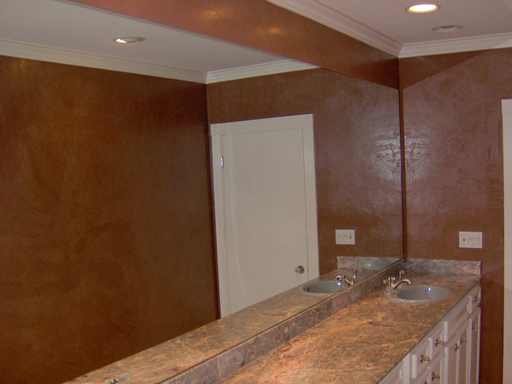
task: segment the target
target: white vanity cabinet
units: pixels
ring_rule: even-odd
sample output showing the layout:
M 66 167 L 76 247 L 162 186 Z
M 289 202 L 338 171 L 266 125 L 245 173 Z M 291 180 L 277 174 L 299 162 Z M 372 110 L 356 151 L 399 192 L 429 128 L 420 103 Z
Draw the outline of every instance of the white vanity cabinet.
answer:
M 379 384 L 478 384 L 480 343 L 480 324 L 481 318 L 479 305 L 481 298 L 481 286 L 476 286 L 458 303 L 426 337 L 422 339 L 406 357 Z

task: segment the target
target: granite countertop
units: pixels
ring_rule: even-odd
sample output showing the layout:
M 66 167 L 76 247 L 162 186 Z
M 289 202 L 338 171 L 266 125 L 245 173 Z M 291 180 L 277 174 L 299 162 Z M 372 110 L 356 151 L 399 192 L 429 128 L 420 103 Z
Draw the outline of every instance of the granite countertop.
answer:
M 357 264 L 368 259 L 349 257 L 338 257 L 338 269 L 319 278 L 330 279 L 339 274 L 351 275 L 354 267 L 361 271 L 359 283 L 327 298 L 301 295 L 297 287 L 200 328 L 70 381 L 75 384 L 106 384 L 111 379 L 130 372 L 132 384 L 235 383 L 343 383 L 347 382 L 378 383 L 435 324 L 480 280 L 481 263 L 446 260 L 414 259 L 395 263 L 376 271 Z M 394 303 L 380 296 L 384 288 L 382 280 L 397 273 L 404 268 L 414 284 L 433 283 L 449 288 L 451 295 L 447 300 L 431 304 L 413 305 Z
M 393 302 L 382 297 L 385 287 L 379 288 L 361 300 L 341 310 L 320 323 L 261 357 L 222 379 L 221 384 L 277 383 L 281 384 L 310 383 L 344 383 L 375 384 L 382 380 L 441 319 L 452 308 L 479 282 L 480 276 L 472 275 L 445 275 L 412 272 L 406 275 L 414 285 L 431 284 L 447 288 L 451 295 L 445 300 L 428 304 L 405 304 Z

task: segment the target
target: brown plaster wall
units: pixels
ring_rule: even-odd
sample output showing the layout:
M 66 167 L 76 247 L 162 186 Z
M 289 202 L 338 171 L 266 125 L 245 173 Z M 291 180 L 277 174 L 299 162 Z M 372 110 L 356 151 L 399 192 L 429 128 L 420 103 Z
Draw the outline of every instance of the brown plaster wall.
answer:
M 127 0 L 73 0 L 79 3 L 87 4 L 107 10 L 198 33 L 294 59 L 388 86 L 398 88 L 398 58 L 304 17 L 264 0 L 177 0 L 155 1 Z
M 502 128 L 501 99 L 512 98 L 512 49 L 484 51 L 400 59 L 400 81 L 402 85 L 405 144 L 407 216 L 407 257 L 417 257 L 482 261 L 483 274 L 481 384 L 502 383 L 504 253 Z M 458 231 L 483 231 L 483 249 L 458 249 Z
M 207 85 L 209 123 L 216 123 L 310 113 L 314 113 L 314 127 L 320 262 L 321 274 L 336 269 L 336 256 L 402 256 L 401 181 L 398 94 L 397 90 L 323 69 L 316 69 L 212 84 Z M 356 229 L 356 246 L 335 245 L 335 229 Z
M 0 370 L 2 383 L 60 383 L 159 343 L 216 319 L 218 315 L 214 261 L 205 86 L 199 84 L 12 58 L 0 57 L 0 346 Z

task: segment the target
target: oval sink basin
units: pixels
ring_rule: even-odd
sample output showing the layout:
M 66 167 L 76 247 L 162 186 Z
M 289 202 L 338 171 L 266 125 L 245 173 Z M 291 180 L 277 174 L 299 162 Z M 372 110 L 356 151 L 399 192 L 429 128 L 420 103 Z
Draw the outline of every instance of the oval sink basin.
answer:
M 429 303 L 437 301 L 443 300 L 449 297 L 450 293 L 445 289 L 441 287 L 436 286 L 424 285 L 416 286 L 404 287 L 400 290 L 398 290 L 389 294 L 385 291 L 383 296 L 392 301 L 404 303 L 414 303 L 418 304 Z
M 329 296 L 343 289 L 340 282 L 333 280 L 322 280 L 324 281 L 319 281 L 308 283 L 300 287 L 299 291 L 303 294 L 311 296 Z

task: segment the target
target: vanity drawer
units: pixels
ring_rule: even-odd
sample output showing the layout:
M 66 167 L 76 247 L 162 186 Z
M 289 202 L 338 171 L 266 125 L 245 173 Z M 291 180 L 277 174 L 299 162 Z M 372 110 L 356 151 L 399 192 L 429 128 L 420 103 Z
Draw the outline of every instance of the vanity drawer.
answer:
M 431 360 L 431 356 L 430 351 L 431 350 L 429 341 L 430 340 L 426 339 L 421 342 L 413 350 L 410 355 L 410 372 L 411 378 L 415 379 L 421 375 L 428 365 Z
M 469 298 L 468 309 L 469 313 L 473 313 L 480 305 L 481 299 L 481 288 L 482 287 L 479 286 L 475 287 L 469 292 L 468 297 Z
M 455 335 L 456 331 L 459 327 L 468 317 L 469 313 L 468 308 L 469 310 L 469 299 L 465 298 L 467 299 L 461 301 L 453 310 L 451 310 L 444 320 L 444 336 L 443 341 L 447 342 Z
M 439 325 L 434 331 L 430 333 L 429 338 L 428 336 L 430 350 L 428 355 L 433 359 L 435 359 L 443 353 L 443 346 L 445 342 L 444 337 L 444 329 L 442 325 Z
M 411 381 L 411 384 L 440 384 L 441 382 L 443 356 L 440 356 L 432 362 L 429 366 L 416 381 Z

